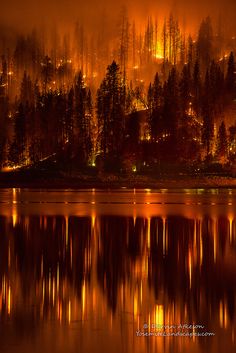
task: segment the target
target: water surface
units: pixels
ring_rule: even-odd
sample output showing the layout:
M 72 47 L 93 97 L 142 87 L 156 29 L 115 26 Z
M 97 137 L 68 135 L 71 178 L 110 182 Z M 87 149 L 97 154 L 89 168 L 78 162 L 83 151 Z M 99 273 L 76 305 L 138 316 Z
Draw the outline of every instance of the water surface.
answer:
M 236 237 L 235 230 L 236 192 L 230 189 L 162 190 L 130 190 L 124 189 L 109 191 L 87 190 L 46 190 L 6 189 L 0 191 L 0 352 L 8 353 L 51 352 L 59 353 L 70 352 L 114 353 L 175 352 L 235 352 L 236 320 L 235 316 L 236 284 Z M 205 336 L 153 337 L 151 333 L 167 333 L 210 334 Z M 179 328 L 184 325 L 205 326 L 200 328 Z M 149 335 L 141 338 L 142 333 Z

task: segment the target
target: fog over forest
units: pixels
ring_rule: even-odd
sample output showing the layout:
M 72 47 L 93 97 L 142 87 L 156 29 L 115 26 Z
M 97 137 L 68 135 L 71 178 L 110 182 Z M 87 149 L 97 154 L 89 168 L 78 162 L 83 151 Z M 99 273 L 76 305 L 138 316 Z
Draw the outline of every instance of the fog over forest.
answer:
M 74 21 L 82 19 L 84 23 L 97 31 L 97 26 L 101 21 L 101 15 L 105 16 L 110 19 L 110 23 L 114 22 L 121 8 L 125 6 L 131 18 L 138 20 L 141 22 L 146 20 L 146 16 L 156 16 L 160 17 L 165 15 L 171 11 L 177 16 L 184 19 L 185 23 L 191 26 L 196 23 L 205 16 L 210 15 L 216 18 L 220 15 L 227 25 L 232 21 L 232 26 L 234 22 L 233 18 L 236 7 L 236 2 L 233 0 L 211 0 L 207 1 L 201 0 L 196 1 L 192 0 L 139 0 L 135 1 L 131 0 L 119 0 L 115 2 L 108 0 L 89 0 L 85 2 L 80 0 L 24 0 L 20 1 L 16 0 L 10 0 L 1 4 L 0 23 L 21 30 L 44 24 L 46 26 L 54 24 L 65 26 L 71 25 Z
M 101 165 L 103 169 L 136 171 L 151 166 L 152 170 L 170 168 L 166 164 L 177 163 L 178 167 L 199 171 L 203 164 L 220 164 L 221 168 L 234 168 L 236 160 L 235 72 L 236 33 L 235 18 L 236 3 L 232 0 L 220 1 L 189 1 L 185 0 L 135 1 L 128 0 L 125 4 L 120 0 L 114 2 L 103 0 L 98 4 L 95 0 L 82 1 L 62 0 L 22 1 L 10 0 L 2 5 L 0 19 L 0 167 L 14 169 L 37 164 L 52 158 L 61 165 L 75 165 L 95 167 Z

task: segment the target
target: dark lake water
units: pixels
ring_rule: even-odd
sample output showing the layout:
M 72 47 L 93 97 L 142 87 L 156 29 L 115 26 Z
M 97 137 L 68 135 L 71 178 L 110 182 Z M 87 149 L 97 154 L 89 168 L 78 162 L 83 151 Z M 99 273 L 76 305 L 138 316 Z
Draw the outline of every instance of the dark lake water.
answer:
M 228 189 L 166 190 L 132 190 L 124 189 L 109 191 L 87 190 L 50 190 L 4 189 L 0 192 L 0 353 L 70 353 L 74 352 L 91 353 L 142 353 L 146 352 L 171 353 L 199 352 L 230 353 L 236 350 L 236 191 Z

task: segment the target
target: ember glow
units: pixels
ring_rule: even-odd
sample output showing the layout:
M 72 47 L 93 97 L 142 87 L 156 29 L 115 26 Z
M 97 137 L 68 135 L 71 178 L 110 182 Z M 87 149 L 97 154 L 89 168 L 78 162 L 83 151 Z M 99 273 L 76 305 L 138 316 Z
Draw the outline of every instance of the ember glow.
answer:
M 151 0 L 134 2 L 129 0 L 124 8 L 119 0 L 114 4 L 104 0 L 97 4 L 95 0 L 83 1 L 35 1 L 23 0 L 20 4 L 15 0 L 10 0 L 1 5 L 0 29 L 0 169 L 6 175 L 28 170 L 34 174 L 51 171 L 65 175 L 81 174 L 103 180 L 115 180 L 122 175 L 128 180 L 140 175 L 159 177 L 171 173 L 198 175 L 208 174 L 234 176 L 236 168 L 236 74 L 235 57 L 236 47 L 235 2 L 230 0 L 223 1 L 161 1 L 157 3 Z
M 219 164 L 221 168 L 229 167 L 233 171 L 235 162 L 236 118 L 234 105 L 235 99 L 235 70 L 236 29 L 229 15 L 234 6 L 229 0 L 223 13 L 220 0 L 216 4 L 210 16 L 206 16 L 212 4 L 178 2 L 174 5 L 160 2 L 159 7 L 150 1 L 143 3 L 139 0 L 135 7 L 130 1 L 125 8 L 118 3 L 114 6 L 103 1 L 96 9 L 92 0 L 85 5 L 70 1 L 30 3 L 23 1 L 20 8 L 27 10 L 23 15 L 13 0 L 3 5 L 0 48 L 1 60 L 0 92 L 1 104 L 0 164 L 3 171 L 18 170 L 22 167 L 56 166 L 63 169 L 69 165 L 84 169 L 88 167 L 95 168 L 97 173 L 106 171 L 132 173 L 134 169 L 139 172 L 146 168 L 162 170 L 168 169 L 167 163 L 175 164 L 175 168 L 190 168 L 192 173 L 209 164 Z M 34 28 L 28 17 L 36 18 Z M 42 14 L 49 14 L 45 20 L 40 19 Z

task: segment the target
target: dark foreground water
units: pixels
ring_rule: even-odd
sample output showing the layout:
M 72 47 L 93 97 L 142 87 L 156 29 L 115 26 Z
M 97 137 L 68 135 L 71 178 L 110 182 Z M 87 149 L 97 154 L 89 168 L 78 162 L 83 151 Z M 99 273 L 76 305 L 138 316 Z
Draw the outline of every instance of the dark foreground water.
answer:
M 90 353 L 138 353 L 151 352 L 170 353 L 199 352 L 230 353 L 236 351 L 236 196 L 236 192 L 231 190 L 187 190 L 173 191 L 130 190 L 108 191 L 84 190 L 79 191 L 67 190 L 63 191 L 6 189 L 0 191 L 0 353 L 70 353 L 75 352 Z

